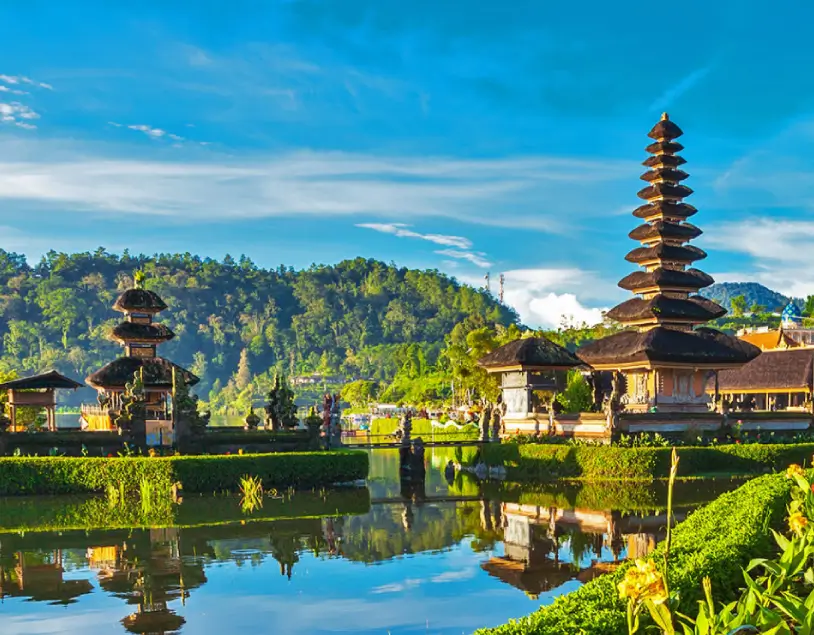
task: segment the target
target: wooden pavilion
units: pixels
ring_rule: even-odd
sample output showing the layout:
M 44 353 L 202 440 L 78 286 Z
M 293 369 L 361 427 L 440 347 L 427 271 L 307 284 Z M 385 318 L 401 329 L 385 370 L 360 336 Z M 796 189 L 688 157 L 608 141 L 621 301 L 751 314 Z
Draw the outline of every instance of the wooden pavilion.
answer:
M 726 411 L 784 411 L 814 413 L 814 405 L 811 398 L 814 393 L 814 348 L 795 347 L 788 349 L 768 350 L 752 361 L 740 368 L 721 371 L 718 377 L 718 390 Z M 710 393 L 714 391 L 714 385 L 707 388 Z
M 29 377 L 13 380 L 0 384 L 0 390 L 8 390 L 8 406 L 11 423 L 11 431 L 17 431 L 17 408 L 22 407 L 31 407 L 44 409 L 46 413 L 47 428 L 52 431 L 56 431 L 56 398 L 55 391 L 59 389 L 76 390 L 84 385 L 59 373 L 55 370 L 51 370 L 45 373 Z
M 136 275 L 136 287 L 124 291 L 113 305 L 114 310 L 124 313 L 126 319 L 113 329 L 111 338 L 123 345 L 125 354 L 87 377 L 86 381 L 99 392 L 99 406 L 83 406 L 84 426 L 89 429 L 113 429 L 113 417 L 120 411 L 127 386 L 133 381 L 136 373 L 140 373 L 143 382 L 146 401 L 148 435 L 161 434 L 162 438 L 170 439 L 173 430 L 170 403 L 173 386 L 173 371 L 187 385 L 194 385 L 200 380 L 189 371 L 157 355 L 157 346 L 175 337 L 173 331 L 165 325 L 153 322 L 155 316 L 168 307 L 155 292 L 143 288 L 144 276 L 139 271 Z
M 530 337 L 513 341 L 498 348 L 481 358 L 478 362 L 489 374 L 500 374 L 502 400 L 505 405 L 503 420 L 506 428 L 528 432 L 539 432 L 542 428 L 550 427 L 551 408 L 557 393 L 565 389 L 568 370 L 584 365 L 576 356 L 563 347 L 543 337 Z
M 692 263 L 706 257 L 705 251 L 686 243 L 702 234 L 701 229 L 685 221 L 698 211 L 682 200 L 693 191 L 682 183 L 689 175 L 678 167 L 686 162 L 678 154 L 684 147 L 675 140 L 684 133 L 665 113 L 648 135 L 654 141 L 646 149 L 652 155 L 643 163 L 649 169 L 640 178 L 649 184 L 637 194 L 647 202 L 632 213 L 644 222 L 628 235 L 642 244 L 626 256 L 627 260 L 644 268 L 621 279 L 619 286 L 634 293 L 634 297 L 610 310 L 606 316 L 625 325 L 628 329 L 581 347 L 576 354 L 594 369 L 624 374 L 626 381 L 625 393 L 612 397 L 626 412 L 709 412 L 713 404 L 706 390 L 707 380 L 720 370 L 739 367 L 760 355 L 760 349 L 749 343 L 702 325 L 727 313 L 721 306 L 697 294 L 698 290 L 713 284 L 713 279 L 704 272 L 691 267 Z

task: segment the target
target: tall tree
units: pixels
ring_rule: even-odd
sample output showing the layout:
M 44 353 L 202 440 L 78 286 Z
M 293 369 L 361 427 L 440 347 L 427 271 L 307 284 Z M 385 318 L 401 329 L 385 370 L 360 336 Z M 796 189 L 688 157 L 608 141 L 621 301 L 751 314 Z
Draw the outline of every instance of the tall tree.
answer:
M 237 371 L 235 377 L 235 385 L 239 390 L 243 390 L 251 383 L 252 377 L 249 360 L 249 351 L 245 347 L 241 352 Z

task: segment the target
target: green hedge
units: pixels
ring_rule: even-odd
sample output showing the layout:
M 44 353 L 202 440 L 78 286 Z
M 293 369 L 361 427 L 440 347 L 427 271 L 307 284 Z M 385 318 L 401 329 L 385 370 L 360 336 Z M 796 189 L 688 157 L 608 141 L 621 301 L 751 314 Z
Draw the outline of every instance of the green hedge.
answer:
M 425 441 L 430 440 L 434 437 L 437 440 L 457 441 L 478 440 L 480 435 L 478 425 L 467 425 L 459 430 L 453 427 L 445 429 L 432 427 L 430 420 L 426 419 L 414 419 L 412 423 L 411 436 L 415 438 L 420 436 Z M 384 438 L 376 438 L 395 433 L 399 426 L 399 420 L 395 418 L 378 418 L 371 422 L 370 433 L 374 437 L 373 442 L 385 442 Z
M 488 465 L 505 465 L 509 480 L 526 480 L 545 481 L 565 478 L 600 479 L 643 479 L 666 478 L 669 473 L 671 448 L 629 448 L 602 445 L 590 446 L 551 444 L 523 444 L 506 443 L 485 445 L 481 455 Z M 784 468 L 792 463 L 811 464 L 814 444 L 749 444 L 712 447 L 684 447 L 679 449 L 682 476 L 696 476 L 714 474 L 759 474 Z
M 681 598 L 679 611 L 694 615 L 702 592 L 701 581 L 706 575 L 711 578 L 716 601 L 730 600 L 744 584 L 741 569 L 750 559 L 771 553 L 773 542 L 768 527 L 781 525 L 789 493 L 789 482 L 781 475 L 768 475 L 753 480 L 734 491 L 723 495 L 708 505 L 693 513 L 674 530 L 670 561 L 670 588 L 679 592 Z M 476 631 L 480 635 L 525 635 L 534 634 L 557 635 L 615 635 L 626 632 L 625 604 L 619 599 L 617 587 L 631 563 L 626 563 L 612 573 L 599 577 L 532 614 L 499 627 Z M 663 544 L 653 553 L 653 558 L 661 560 Z
M 364 479 L 368 472 L 368 453 L 355 451 L 334 451 L 328 452 L 294 453 L 252 455 L 94 458 L 40 457 L 0 457 L 0 495 L 51 494 L 78 494 L 104 491 L 108 484 L 121 485 L 127 491 L 137 491 L 143 479 L 149 481 L 158 488 L 168 488 L 174 483 L 180 481 L 186 493 L 207 493 L 223 491 L 236 491 L 240 477 L 247 474 L 261 478 L 266 487 L 312 487 Z

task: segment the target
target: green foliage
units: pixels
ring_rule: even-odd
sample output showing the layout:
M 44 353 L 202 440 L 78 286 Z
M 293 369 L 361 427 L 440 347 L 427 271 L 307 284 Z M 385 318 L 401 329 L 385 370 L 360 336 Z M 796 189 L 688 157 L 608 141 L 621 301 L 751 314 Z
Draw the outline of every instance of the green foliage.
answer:
M 166 457 L 75 458 L 55 457 L 10 457 L 0 459 L 0 495 L 51 494 L 71 494 L 104 492 L 109 484 L 121 485 L 125 491 L 140 491 L 142 482 L 147 481 L 160 490 L 167 490 L 179 481 L 187 493 L 207 493 L 238 490 L 241 476 L 249 473 L 254 474 L 269 486 L 311 487 L 364 479 L 368 469 L 368 454 L 363 452 L 338 451 L 333 452 L 289 453 L 262 455 L 184 457 L 180 456 Z
M 527 480 L 548 481 L 565 478 L 580 478 L 588 480 L 611 479 L 643 479 L 666 478 L 669 473 L 671 448 L 665 447 L 636 447 L 630 448 L 602 445 L 524 444 L 487 444 L 483 449 L 483 459 L 490 465 L 505 465 L 509 480 Z M 708 447 L 685 447 L 681 449 L 681 476 L 714 474 L 758 474 L 779 469 L 791 463 L 802 463 L 809 461 L 814 451 L 814 444 L 765 445 L 757 444 Z
M 591 387 L 579 371 L 572 370 L 568 372 L 568 377 L 566 389 L 557 395 L 557 400 L 563 407 L 565 413 L 577 413 L 590 411 L 593 405 L 593 396 Z
M 745 314 L 747 306 L 747 301 L 745 295 L 738 295 L 731 297 L 730 302 L 733 317 L 741 317 Z
M 412 419 L 411 438 L 421 437 L 426 441 L 434 438 L 455 441 L 479 440 L 479 426 L 472 424 L 466 425 L 459 429 L 453 426 L 445 428 L 433 428 L 429 419 Z M 386 442 L 381 437 L 394 434 L 400 425 L 397 418 L 381 418 L 372 420 L 370 430 L 373 442 Z
M 342 399 L 350 403 L 353 408 L 363 408 L 368 405 L 375 397 L 377 384 L 375 382 L 366 380 L 357 380 L 344 385 L 340 394 Z
M 802 312 L 805 317 L 814 317 L 814 295 L 808 295 L 805 300 Z
M 743 296 L 745 300 L 744 309 L 748 306 L 758 305 L 766 308 L 770 312 L 779 311 L 788 304 L 790 298 L 774 291 L 758 283 L 748 282 L 744 283 L 718 283 L 699 292 L 704 296 L 716 302 L 732 312 L 732 298 L 736 296 Z
M 670 589 L 680 594 L 679 610 L 686 613 L 695 608 L 695 604 L 702 596 L 702 579 L 710 576 L 713 587 L 723 600 L 732 598 L 743 583 L 741 568 L 752 559 L 771 553 L 771 540 L 768 526 L 776 526 L 781 522 L 785 505 L 789 495 L 789 485 L 782 475 L 771 475 L 754 479 L 733 492 L 727 493 L 692 514 L 673 530 L 669 564 Z M 559 597 L 551 604 L 530 615 L 496 628 L 476 631 L 480 635 L 574 635 L 615 635 L 626 632 L 626 605 L 620 598 L 616 587 L 632 564 L 626 563 L 610 574 L 599 577 L 571 593 Z M 653 558 L 657 561 L 663 554 L 663 543 L 655 551 Z M 686 449 L 679 454 L 683 468 Z
M 285 370 L 290 376 L 324 370 L 344 376 L 390 382 L 404 362 L 405 349 L 416 344 L 431 367 L 438 362 L 440 344 L 455 325 L 466 321 L 467 330 L 483 326 L 516 324 L 518 316 L 485 291 L 464 286 L 436 271 L 415 271 L 361 258 L 299 271 L 283 267 L 274 270 L 259 268 L 247 258 L 214 260 L 188 254 L 114 255 L 100 249 L 92 253 L 64 254 L 51 251 L 33 267 L 21 256 L 0 250 L 0 369 L 16 369 L 22 374 L 54 367 L 68 375 L 84 377 L 121 354 L 120 347 L 106 336 L 122 317 L 110 308 L 119 292 L 133 284 L 133 271 L 144 270 L 146 287 L 160 294 L 171 309 L 159 317 L 179 335 L 160 347 L 161 354 L 201 375 L 198 393 L 207 396 L 217 380 L 225 388 L 239 367 L 241 354 L 256 376 L 265 376 L 266 386 L 256 387 L 252 394 L 263 395 L 273 377 L 268 368 Z M 244 413 L 252 397 L 249 393 L 237 410 Z M 250 386 L 242 389 L 232 381 L 235 398 Z

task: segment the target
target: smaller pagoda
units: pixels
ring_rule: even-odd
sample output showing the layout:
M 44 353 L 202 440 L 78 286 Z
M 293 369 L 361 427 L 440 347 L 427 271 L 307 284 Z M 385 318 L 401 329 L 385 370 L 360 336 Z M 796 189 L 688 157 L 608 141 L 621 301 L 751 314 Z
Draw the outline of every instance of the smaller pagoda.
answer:
M 157 346 L 174 338 L 175 334 L 167 325 L 154 322 L 155 315 L 167 309 L 167 305 L 155 292 L 144 289 L 144 272 L 136 272 L 134 287 L 123 292 L 113 305 L 114 310 L 124 313 L 125 319 L 112 330 L 111 338 L 123 345 L 124 355 L 87 377 L 86 381 L 98 391 L 100 407 L 106 415 L 116 414 L 121 408 L 123 395 L 138 373 L 143 384 L 148 425 L 150 421 L 167 421 L 171 420 L 169 402 L 173 388 L 173 371 L 188 386 L 195 384 L 200 380 L 189 371 L 157 355 Z M 93 408 L 82 408 L 86 420 L 90 422 Z

